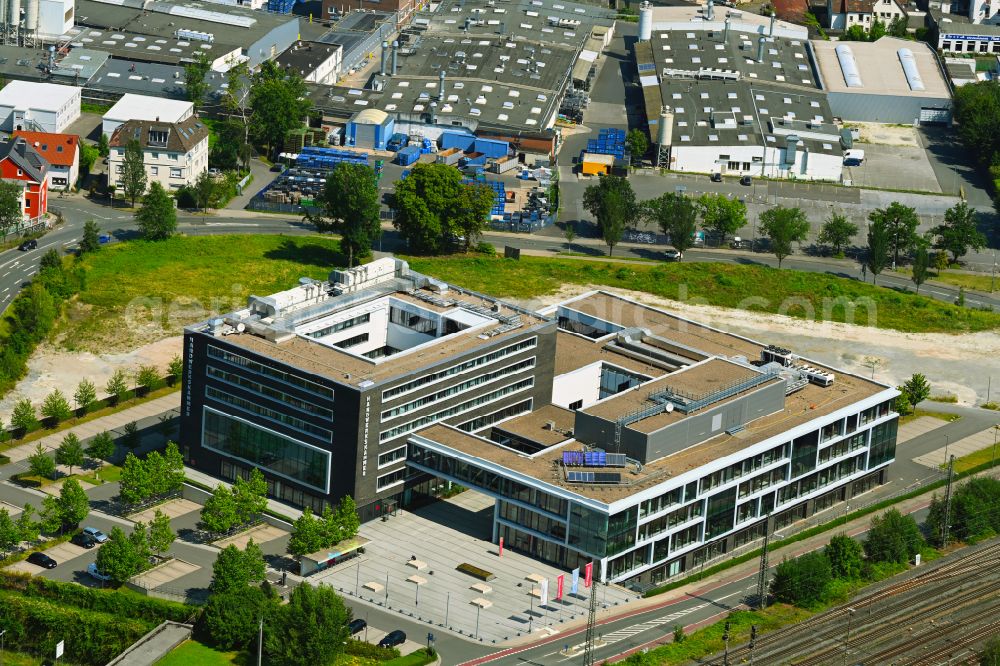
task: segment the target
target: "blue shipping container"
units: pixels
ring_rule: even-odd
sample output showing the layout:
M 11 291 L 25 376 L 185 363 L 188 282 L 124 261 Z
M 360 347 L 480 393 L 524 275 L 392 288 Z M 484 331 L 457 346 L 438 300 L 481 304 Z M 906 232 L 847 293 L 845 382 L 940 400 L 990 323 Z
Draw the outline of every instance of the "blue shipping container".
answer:
M 440 150 L 445 150 L 451 148 L 458 148 L 464 152 L 471 150 L 475 142 L 475 137 L 471 134 L 460 132 L 443 132 L 438 141 L 438 146 Z
M 474 144 L 474 151 L 484 153 L 488 158 L 493 159 L 506 156 L 509 152 L 509 143 L 504 141 L 476 138 Z
M 396 153 L 396 162 L 403 166 L 409 166 L 416 162 L 420 156 L 420 146 L 412 145 L 402 149 Z

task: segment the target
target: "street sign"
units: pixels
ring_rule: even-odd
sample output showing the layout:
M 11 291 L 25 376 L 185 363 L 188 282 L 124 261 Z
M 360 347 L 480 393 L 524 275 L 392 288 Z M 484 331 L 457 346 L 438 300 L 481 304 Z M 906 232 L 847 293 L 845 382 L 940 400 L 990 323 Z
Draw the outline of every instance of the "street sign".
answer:
M 56 646 L 55 651 L 55 658 L 58 659 L 63 656 L 64 652 L 64 641 L 60 641 Z

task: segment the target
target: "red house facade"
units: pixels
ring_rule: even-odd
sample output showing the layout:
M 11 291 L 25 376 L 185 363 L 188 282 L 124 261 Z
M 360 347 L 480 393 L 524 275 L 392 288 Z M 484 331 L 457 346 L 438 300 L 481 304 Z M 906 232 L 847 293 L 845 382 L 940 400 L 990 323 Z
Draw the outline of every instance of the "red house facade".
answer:
M 23 184 L 22 209 L 27 219 L 35 219 L 47 213 L 47 197 L 48 191 L 46 179 L 48 164 L 36 150 L 22 138 L 17 138 L 5 143 L 0 143 L 0 177 L 5 181 L 17 181 Z

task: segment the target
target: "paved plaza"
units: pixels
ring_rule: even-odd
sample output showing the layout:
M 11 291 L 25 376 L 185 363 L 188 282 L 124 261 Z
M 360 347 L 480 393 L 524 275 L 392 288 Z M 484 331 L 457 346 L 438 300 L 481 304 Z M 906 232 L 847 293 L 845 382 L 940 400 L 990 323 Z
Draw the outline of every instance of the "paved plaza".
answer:
M 947 424 L 949 421 L 929 416 L 922 416 L 899 426 L 897 437 L 897 444 L 903 443 Z
M 493 499 L 473 491 L 466 491 L 454 497 L 411 512 L 403 511 L 384 522 L 375 521 L 362 525 L 360 535 L 371 540 L 363 555 L 305 579 L 313 584 L 326 583 L 346 594 L 427 624 L 430 631 L 448 630 L 489 643 L 499 643 L 532 633 L 540 637 L 557 634 L 565 622 L 586 615 L 588 599 L 581 572 L 578 596 L 570 595 L 571 573 L 506 549 L 500 558 L 496 544 L 490 543 Z M 634 601 L 638 595 L 618 586 L 596 586 L 600 604 L 611 607 Z M 494 579 L 483 581 L 455 570 L 464 562 L 493 573 Z M 557 575 L 564 574 L 564 599 L 555 601 Z M 548 603 L 540 608 L 540 581 L 548 580 Z

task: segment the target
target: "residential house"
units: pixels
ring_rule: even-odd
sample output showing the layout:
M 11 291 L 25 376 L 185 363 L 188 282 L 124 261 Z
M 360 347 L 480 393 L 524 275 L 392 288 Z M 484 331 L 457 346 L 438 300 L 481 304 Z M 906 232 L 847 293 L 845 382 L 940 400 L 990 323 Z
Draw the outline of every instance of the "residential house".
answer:
M 26 218 L 32 220 L 44 215 L 47 211 L 47 177 L 48 165 L 43 157 L 24 138 L 16 138 L 0 144 L 0 179 L 19 182 L 23 185 L 22 200 L 22 209 Z
M 80 138 L 76 135 L 21 131 L 14 131 L 13 138 L 22 138 L 30 144 L 45 160 L 49 165 L 47 176 L 47 185 L 49 190 L 61 190 L 65 191 L 75 186 L 79 176 Z
M 109 159 L 108 186 L 117 185 L 123 168 L 126 145 L 133 140 L 138 141 L 143 151 L 148 183 L 159 182 L 166 190 L 175 190 L 186 185 L 192 185 L 200 174 L 208 170 L 208 129 L 196 116 L 182 121 L 173 123 L 143 120 L 130 120 L 121 125 L 112 136 Z
M 871 28 L 873 13 L 873 6 L 885 0 L 827 0 L 827 28 L 834 30 L 846 30 L 855 25 L 859 25 L 867 31 Z

